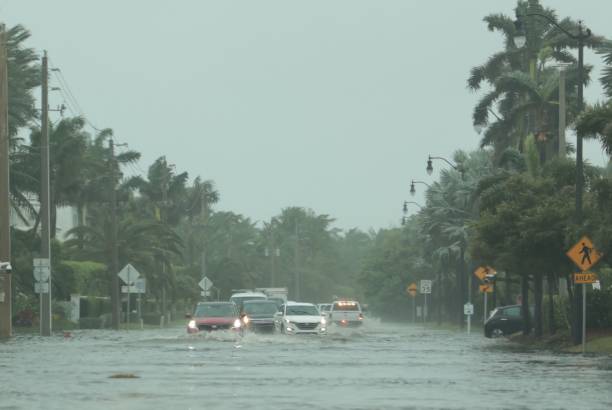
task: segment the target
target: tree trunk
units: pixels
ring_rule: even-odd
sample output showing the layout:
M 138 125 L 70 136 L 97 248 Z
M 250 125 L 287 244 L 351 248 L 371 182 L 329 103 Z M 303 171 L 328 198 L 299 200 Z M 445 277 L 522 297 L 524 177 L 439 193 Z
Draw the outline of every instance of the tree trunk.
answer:
M 549 326 L 549 334 L 552 335 L 556 333 L 555 314 L 554 301 L 555 281 L 556 275 L 553 273 L 549 273 L 547 282 L 548 282 L 548 299 L 549 305 L 548 310 L 549 320 L 548 318 Z
M 536 273 L 534 276 L 534 292 L 535 304 L 534 308 L 535 324 L 535 336 L 539 338 L 543 335 L 542 311 L 543 291 L 543 273 Z
M 457 276 L 457 314 L 457 320 L 460 327 L 463 328 L 465 324 L 464 322 L 463 305 L 464 304 L 466 287 L 464 277 L 465 279 L 464 270 L 464 252 L 462 247 L 461 249 L 460 258 L 458 267 Z
M 443 297 L 443 292 L 442 275 L 438 274 L 438 278 L 436 289 L 436 296 L 437 324 L 440 326 L 442 322 L 442 306 L 444 298 Z
M 523 335 L 529 335 L 531 332 L 531 321 L 529 309 L 529 297 L 528 299 L 529 291 L 529 277 L 526 273 L 521 276 L 521 314 L 523 321 Z

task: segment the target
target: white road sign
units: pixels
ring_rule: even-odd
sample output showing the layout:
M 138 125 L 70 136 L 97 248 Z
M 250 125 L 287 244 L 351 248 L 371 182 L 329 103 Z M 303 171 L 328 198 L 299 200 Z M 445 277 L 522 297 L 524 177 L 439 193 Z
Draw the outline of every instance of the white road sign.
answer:
M 209 290 L 213 287 L 213 283 L 211 280 L 206 277 L 204 277 L 199 283 L 199 285 L 204 291 L 208 291 Z
M 474 305 L 470 303 L 466 303 L 464 306 L 464 314 L 467 315 L 473 315 L 474 311 Z
M 36 266 L 35 264 L 34 268 L 34 272 L 33 270 L 34 277 L 37 282 L 47 282 L 50 276 L 50 267 L 48 266 Z
M 124 293 L 136 294 L 141 293 L 145 293 L 141 291 L 140 288 L 135 285 L 122 285 L 121 288 L 121 292 Z
M 206 297 L 210 297 L 211 295 L 211 291 L 201 291 L 201 296 Z
M 46 258 L 34 258 L 33 261 L 33 266 L 36 267 L 49 267 L 50 265 L 50 259 Z
M 49 283 L 47 282 L 42 282 L 44 283 L 38 282 L 36 282 L 35 285 L 35 293 L 49 293 Z
M 430 280 L 421 280 L 420 283 L 420 293 L 423 294 L 431 294 L 432 290 L 432 281 Z
M 118 274 L 118 276 L 122 279 L 125 284 L 132 285 L 135 281 L 135 280 L 139 278 L 140 274 L 132 265 L 128 263 Z

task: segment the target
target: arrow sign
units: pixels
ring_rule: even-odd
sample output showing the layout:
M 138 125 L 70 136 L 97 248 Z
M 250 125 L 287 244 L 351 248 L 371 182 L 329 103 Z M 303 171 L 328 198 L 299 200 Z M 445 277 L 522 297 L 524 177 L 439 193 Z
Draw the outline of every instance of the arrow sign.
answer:
M 135 280 L 139 278 L 140 274 L 132 265 L 128 263 L 118 274 L 119 278 L 121 278 L 126 285 L 131 285 L 133 284 Z
M 205 291 L 207 291 L 212 288 L 213 284 L 213 283 L 211 280 L 206 277 L 205 277 L 199 282 L 199 286 Z

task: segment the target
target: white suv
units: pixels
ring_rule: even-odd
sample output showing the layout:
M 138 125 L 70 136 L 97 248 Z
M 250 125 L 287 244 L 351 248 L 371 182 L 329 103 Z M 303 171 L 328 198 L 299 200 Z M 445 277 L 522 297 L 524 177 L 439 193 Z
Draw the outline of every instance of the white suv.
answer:
M 280 310 L 275 317 L 275 326 L 281 333 L 288 334 L 325 334 L 327 330 L 327 322 L 325 318 L 321 316 L 319 311 L 314 304 L 306 303 L 287 302 L 286 304 L 282 305 Z

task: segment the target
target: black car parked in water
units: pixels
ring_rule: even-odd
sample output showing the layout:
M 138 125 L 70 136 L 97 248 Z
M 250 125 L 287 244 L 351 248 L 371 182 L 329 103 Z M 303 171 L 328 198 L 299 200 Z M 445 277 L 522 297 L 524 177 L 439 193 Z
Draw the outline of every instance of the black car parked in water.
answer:
M 522 330 L 523 326 L 523 320 L 521 316 L 521 305 L 510 305 L 496 308 L 491 314 L 485 323 L 484 328 L 484 335 L 489 338 L 513 334 Z M 533 319 L 533 313 L 532 308 L 530 308 L 531 315 Z

